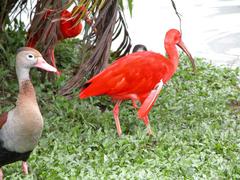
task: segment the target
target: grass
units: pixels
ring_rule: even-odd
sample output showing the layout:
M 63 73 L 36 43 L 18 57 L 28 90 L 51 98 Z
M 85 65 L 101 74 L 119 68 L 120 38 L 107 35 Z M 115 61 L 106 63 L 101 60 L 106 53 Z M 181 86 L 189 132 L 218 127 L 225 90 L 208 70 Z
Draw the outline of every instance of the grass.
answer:
M 143 122 L 136 119 L 136 112 L 127 101 L 120 106 L 120 119 L 123 132 L 123 136 L 118 138 L 112 113 L 113 105 L 107 97 L 96 97 L 86 100 L 79 100 L 77 91 L 74 99 L 68 100 L 56 94 L 56 89 L 60 88 L 66 80 L 64 73 L 69 71 L 64 69 L 63 76 L 53 83 L 47 82 L 39 84 L 38 71 L 33 71 L 33 82 L 37 92 L 40 108 L 45 120 L 44 131 L 41 140 L 29 159 L 30 175 L 22 176 L 20 162 L 9 165 L 3 167 L 6 180 L 19 179 L 68 179 L 72 180 L 79 179 L 240 179 L 240 120 L 239 107 L 235 104 L 239 100 L 239 70 L 211 66 L 197 58 L 197 70 L 195 75 L 191 70 L 185 57 L 182 57 L 178 71 L 175 75 L 163 89 L 154 107 L 150 113 L 151 126 L 154 132 L 154 136 L 147 136 Z M 1 97 L 1 112 L 12 108 L 16 99 L 17 87 L 16 80 L 10 80 L 13 75 L 9 74 L 13 69 L 8 70 L 1 68 L 1 74 L 0 78 L 4 86 L 0 87 Z M 101 112 L 100 103 L 106 106 L 105 112 Z

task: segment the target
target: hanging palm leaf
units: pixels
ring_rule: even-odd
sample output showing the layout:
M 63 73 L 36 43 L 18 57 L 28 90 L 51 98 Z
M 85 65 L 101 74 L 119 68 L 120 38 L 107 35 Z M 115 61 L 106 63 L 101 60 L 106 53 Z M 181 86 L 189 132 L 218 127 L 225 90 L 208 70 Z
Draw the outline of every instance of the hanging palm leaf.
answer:
M 88 17 L 88 12 L 87 10 L 90 5 L 89 1 L 81 1 L 78 5 L 73 8 L 72 12 L 68 12 L 67 8 L 75 2 L 72 0 L 60 0 L 54 1 L 42 0 L 38 0 L 36 7 L 35 6 L 36 11 L 29 30 L 28 35 L 26 46 L 33 47 L 39 49 L 47 61 L 56 67 L 56 63 L 54 53 L 54 49 L 56 44 L 60 41 L 66 38 L 70 38 L 76 36 L 81 32 L 82 28 L 81 20 L 84 19 L 88 24 L 92 24 L 92 21 Z
M 3 64 L 8 67 L 9 65 L 7 54 L 10 49 L 6 48 L 12 43 L 7 41 L 11 41 L 12 38 L 9 32 L 13 30 L 15 30 L 19 32 L 18 34 L 19 36 L 23 35 L 24 31 L 24 28 L 23 23 L 17 21 L 16 18 L 23 10 L 26 6 L 27 2 L 27 0 L 9 0 L 5 1 L 1 0 L 0 3 L 0 63 Z M 22 44 L 19 40 L 19 44 L 13 44 L 17 46 L 17 45 Z
M 59 29 L 60 14 L 62 10 L 68 6 L 68 2 L 62 2 L 62 0 L 48 1 L 50 0 L 38 0 L 36 5 L 35 8 L 35 14 L 31 22 L 31 25 L 28 34 L 26 46 L 28 46 L 36 48 L 40 50 L 47 62 L 53 64 L 55 67 L 55 61 L 53 61 L 53 55 L 55 46 L 58 41 L 59 37 L 63 37 Z
M 78 72 L 67 82 L 67 84 L 61 89 L 60 93 L 67 96 L 71 94 L 73 89 L 81 87 L 81 86 L 84 81 L 84 77 L 90 77 L 100 72 L 104 68 L 108 65 L 110 55 L 110 51 L 111 45 L 113 40 L 117 38 L 122 31 L 124 33 L 124 37 L 122 42 L 116 52 L 113 53 L 117 56 L 124 55 L 130 51 L 131 45 L 131 40 L 128 33 L 126 25 L 117 0 L 109 0 L 102 4 L 98 4 L 97 9 L 101 9 L 98 11 L 94 11 L 95 18 L 95 22 L 91 32 L 85 35 L 86 43 L 91 45 L 92 54 L 89 59 L 80 64 Z M 93 31 L 96 29 L 97 32 Z
M 13 15 L 16 16 L 26 7 L 27 1 L 28 0 L 1 0 L 0 3 L 0 32 L 3 32 L 4 30 L 5 25 L 6 21 L 11 15 L 10 13 L 12 12 L 16 13 Z

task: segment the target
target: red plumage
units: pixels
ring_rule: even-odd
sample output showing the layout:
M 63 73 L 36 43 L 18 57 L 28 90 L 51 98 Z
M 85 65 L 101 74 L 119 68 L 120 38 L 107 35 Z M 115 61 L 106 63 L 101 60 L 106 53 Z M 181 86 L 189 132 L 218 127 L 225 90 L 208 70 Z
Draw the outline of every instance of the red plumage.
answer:
M 78 7 L 80 6 L 75 6 L 71 12 L 67 10 L 64 10 L 61 12 L 59 24 L 59 29 L 55 29 L 58 31 L 54 32 L 56 35 L 56 41 L 52 41 L 50 44 L 47 42 L 44 43 L 49 45 L 46 55 L 49 58 L 45 58 L 51 60 L 53 66 L 56 67 L 55 62 L 54 50 L 55 44 L 58 41 L 68 38 L 72 38 L 75 37 L 81 33 L 83 27 L 80 20 L 79 20 L 83 13 L 85 12 L 84 17 L 87 22 L 87 23 L 91 22 L 87 16 L 87 11 L 85 7 L 84 6 Z M 37 43 L 41 37 L 43 32 L 44 31 L 41 27 L 32 37 L 27 40 L 26 46 L 29 47 L 35 48 L 37 44 Z M 47 10 L 42 17 L 41 21 L 43 22 L 46 21 L 47 17 L 56 12 L 52 10 Z M 48 35 L 51 34 L 50 29 L 48 30 L 46 39 L 44 41 L 52 40 L 48 38 Z
M 135 94 L 139 97 L 141 101 L 144 101 L 144 97 L 146 96 L 146 93 L 150 92 L 159 81 L 163 79 L 164 83 L 170 78 L 169 74 L 165 73 L 170 71 L 172 66 L 170 62 L 163 56 L 159 54 L 153 52 L 147 51 L 137 52 L 121 58 L 116 61 L 110 66 L 100 73 L 88 81 L 89 86 L 80 93 L 80 98 L 86 98 L 90 96 L 106 95 L 110 96 L 114 99 L 121 99 L 126 96 L 130 94 Z
M 122 100 L 126 100 L 131 99 L 135 108 L 136 106 L 136 101 L 140 101 L 142 105 L 139 110 L 138 115 L 144 122 L 148 128 L 148 132 L 151 133 L 149 125 L 148 113 L 156 100 L 158 94 L 159 94 L 162 87 L 173 75 L 177 69 L 179 58 L 176 46 L 177 45 L 183 49 L 189 57 L 192 62 L 194 67 L 194 62 L 192 56 L 187 50 L 181 39 L 181 34 L 178 30 L 172 29 L 167 32 L 165 39 L 165 48 L 169 57 L 165 57 L 161 54 L 149 51 L 136 52 L 126 56 L 119 59 L 113 63 L 108 67 L 97 75 L 87 81 L 84 87 L 80 93 L 80 98 L 86 98 L 92 96 L 106 95 L 117 101 L 113 111 L 114 113 L 114 117 L 119 135 L 121 135 L 121 131 L 120 124 L 118 117 L 119 110 L 119 106 Z
M 79 20 L 82 15 L 82 14 L 85 10 L 86 13 L 86 9 L 83 5 L 82 7 L 75 6 L 72 11 L 72 12 L 67 11 L 69 10 L 63 10 L 61 14 L 60 26 L 60 30 L 64 38 L 64 39 L 69 38 L 75 37 L 81 33 L 83 27 L 80 21 Z

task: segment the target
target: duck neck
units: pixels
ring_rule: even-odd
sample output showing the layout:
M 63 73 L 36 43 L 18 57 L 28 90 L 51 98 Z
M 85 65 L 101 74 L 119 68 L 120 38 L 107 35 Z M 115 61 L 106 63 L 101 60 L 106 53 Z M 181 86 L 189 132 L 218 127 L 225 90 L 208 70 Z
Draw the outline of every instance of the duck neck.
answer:
M 165 47 L 166 51 L 167 54 L 169 59 L 173 65 L 175 71 L 177 69 L 179 61 L 179 54 L 177 50 L 176 46 L 171 44 L 165 43 Z
M 19 88 L 19 93 L 18 97 L 17 104 L 18 105 L 22 104 L 27 101 L 28 102 L 30 101 L 34 103 L 34 104 L 37 103 L 36 98 L 35 91 L 30 79 L 29 74 L 30 69 L 26 68 L 17 68 L 16 70 L 18 78 Z
M 21 84 L 22 82 L 30 80 L 29 73 L 30 69 L 28 68 L 18 68 L 17 66 L 16 71 L 18 79 L 18 82 L 21 87 Z

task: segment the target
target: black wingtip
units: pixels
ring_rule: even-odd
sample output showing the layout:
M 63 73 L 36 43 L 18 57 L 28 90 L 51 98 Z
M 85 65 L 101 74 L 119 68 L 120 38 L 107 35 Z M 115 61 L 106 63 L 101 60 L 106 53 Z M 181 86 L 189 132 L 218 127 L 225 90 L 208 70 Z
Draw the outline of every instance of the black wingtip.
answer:
M 90 86 L 91 82 L 87 82 L 81 86 L 81 91 L 85 89 L 89 86 Z

